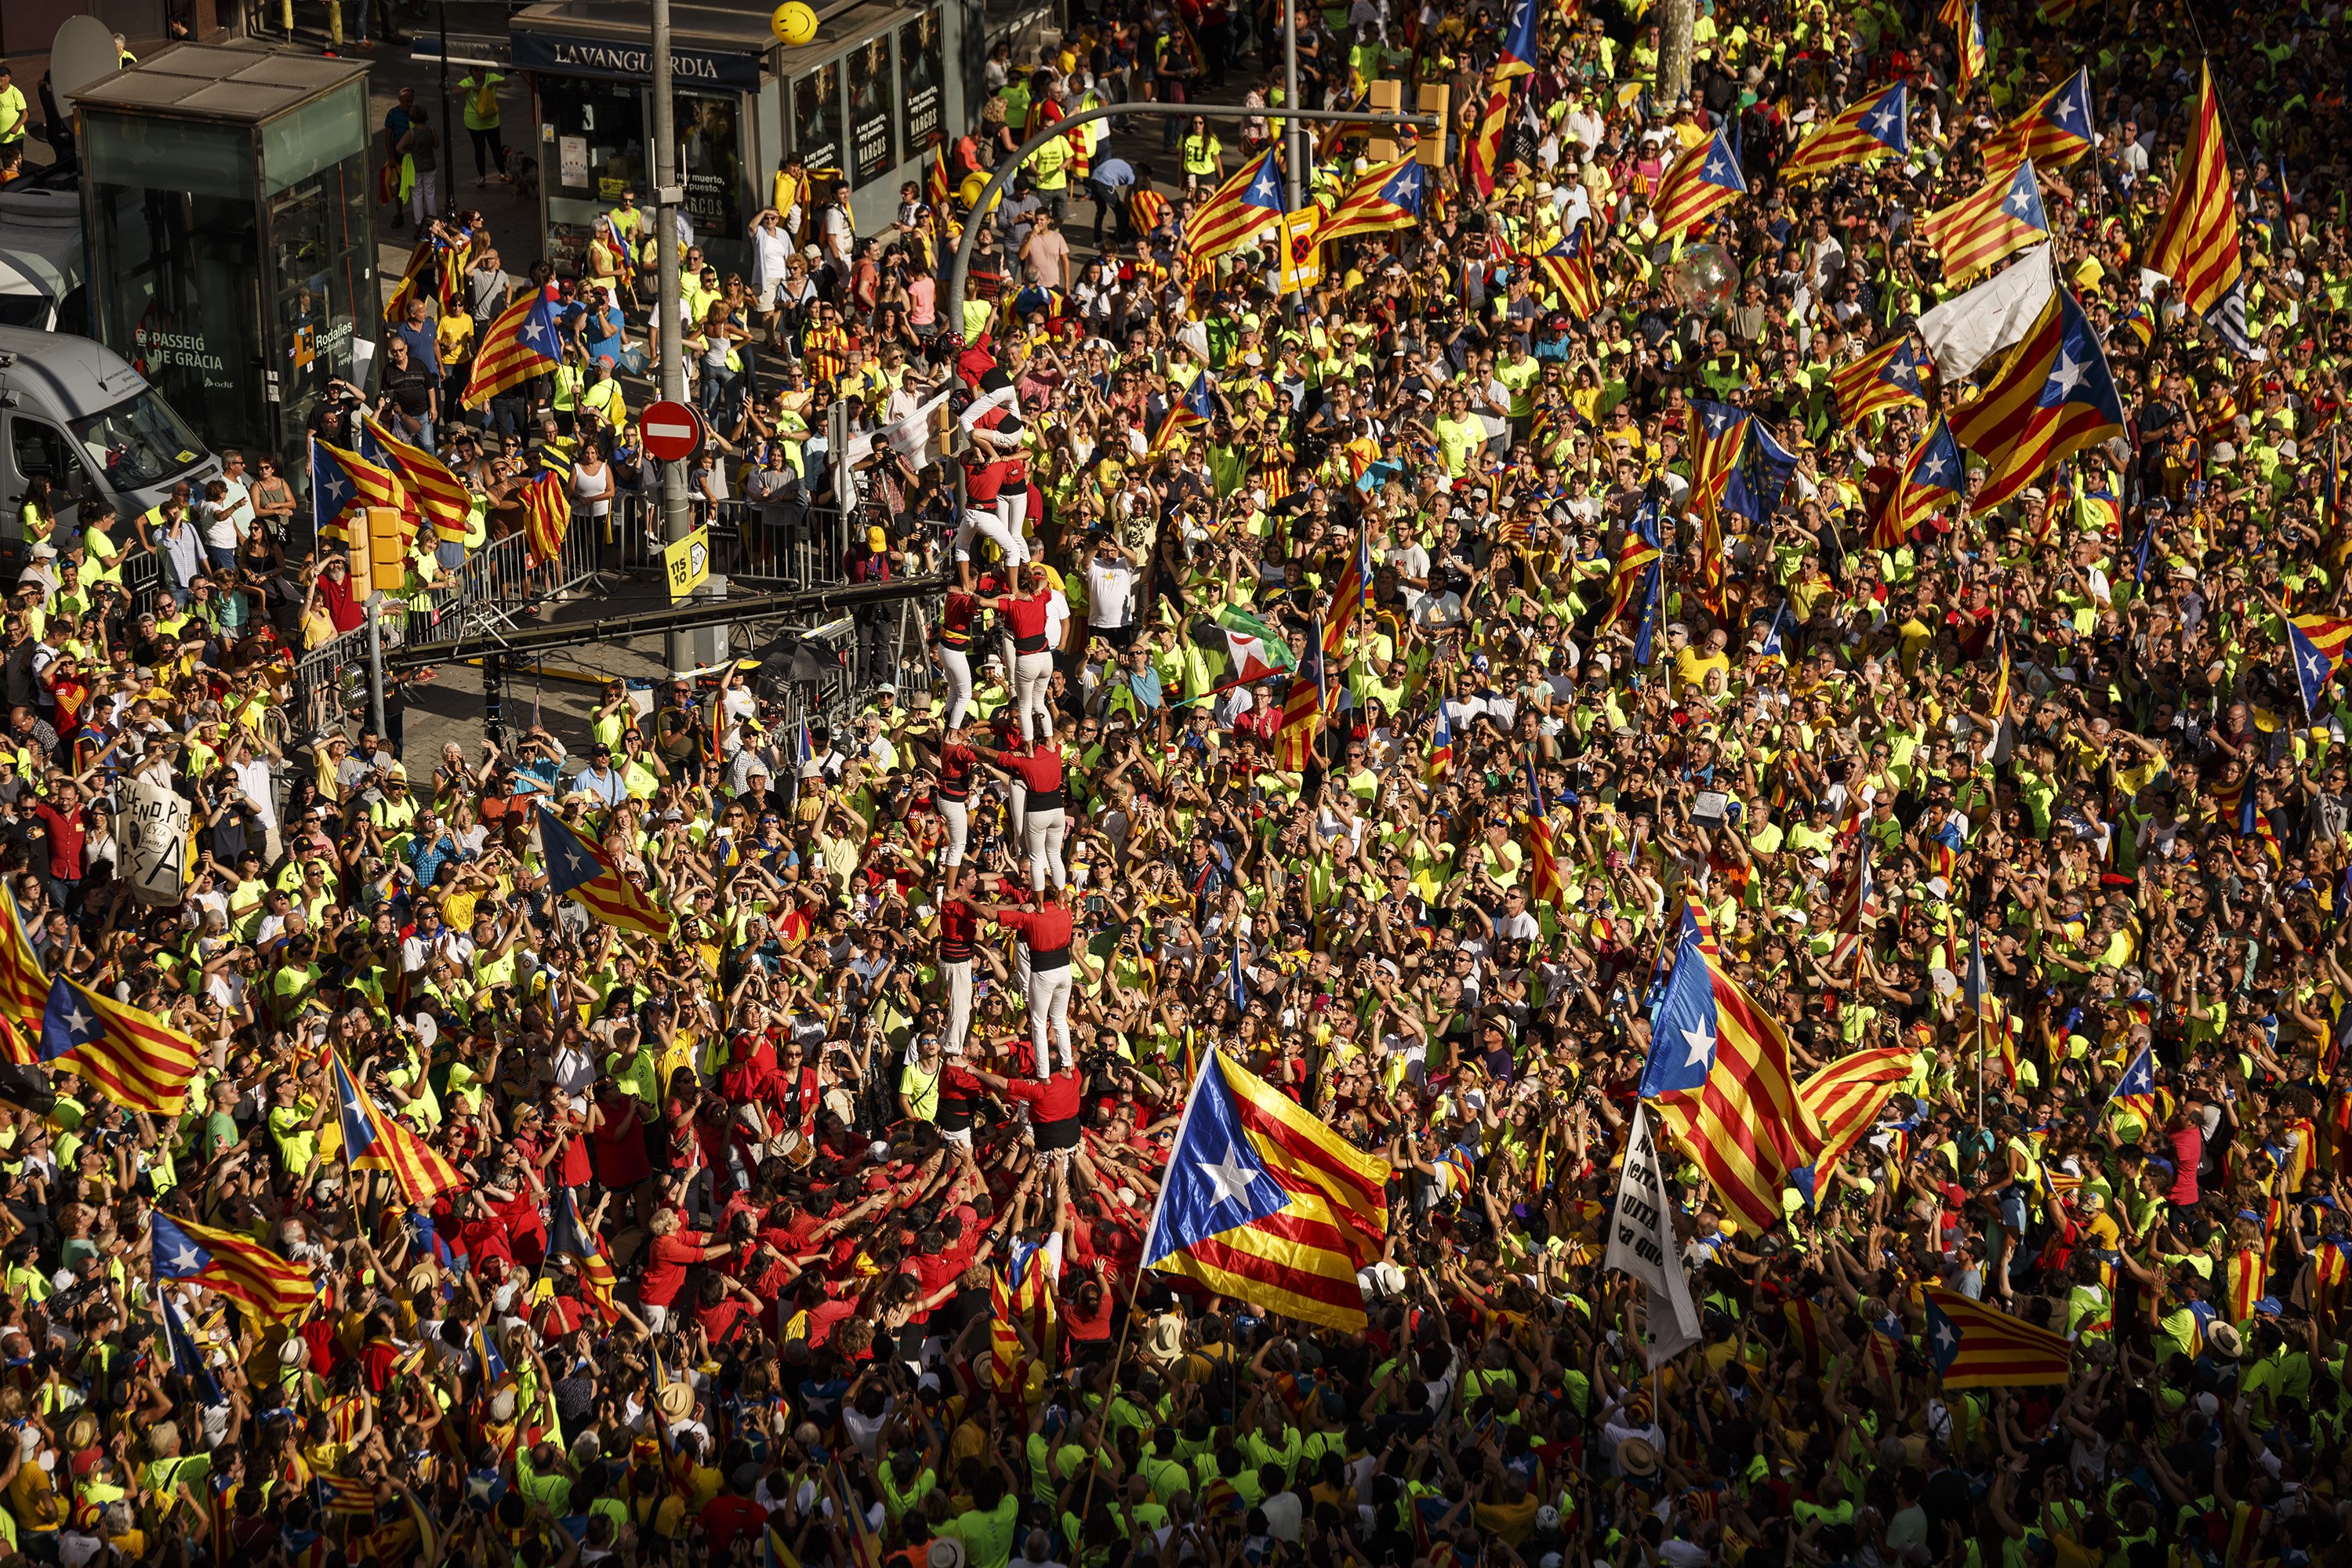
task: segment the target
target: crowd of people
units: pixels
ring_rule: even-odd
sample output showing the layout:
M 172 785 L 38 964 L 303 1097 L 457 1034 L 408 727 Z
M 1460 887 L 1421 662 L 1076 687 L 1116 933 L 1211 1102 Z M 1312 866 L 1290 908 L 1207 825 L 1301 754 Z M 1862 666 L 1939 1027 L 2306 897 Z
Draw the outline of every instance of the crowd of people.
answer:
M 37 985 L 0 929 L 0 1535 L 15 1561 L 1055 1568 L 1659 1564 L 2288 1568 L 2347 1562 L 2352 983 L 2342 444 L 2347 47 L 2338 8 L 1699 2 L 1686 97 L 1668 94 L 1659 6 L 1538 6 L 1527 60 L 1519 8 L 1471 0 L 1301 16 L 1302 100 L 1357 110 L 1380 80 L 1446 89 L 1448 127 L 1402 221 L 1326 246 L 1321 280 L 1288 291 L 1270 226 L 1200 255 L 1227 180 L 1283 139 L 1278 8 L 1149 0 L 988 62 L 986 108 L 884 233 L 859 237 L 827 173 L 786 163 L 740 278 L 687 256 L 684 300 L 654 300 L 651 216 L 622 202 L 577 265 L 509 279 L 476 217 L 423 221 L 429 240 L 377 394 L 344 388 L 321 418 L 444 453 L 476 500 L 465 539 L 421 531 L 416 565 L 520 528 L 525 478 L 556 470 L 591 528 L 639 472 L 625 383 L 675 340 L 718 436 L 697 482 L 794 526 L 844 460 L 867 497 L 845 573 L 940 572 L 929 686 L 879 685 L 824 724 L 782 726 L 751 671 L 606 690 L 580 734 L 536 725 L 437 756 L 270 723 L 272 649 L 357 624 L 344 563 L 288 564 L 291 489 L 272 472 L 125 526 L 24 501 L 36 562 L 7 608 L 0 860 Z M 2096 136 L 2036 167 L 2046 264 L 2103 344 L 2123 428 L 1982 505 L 1990 468 L 1915 518 L 1905 462 L 2003 369 L 1933 367 L 1919 320 L 1985 275 L 1948 267 L 1926 219 L 2004 173 L 1987 143 L 2082 70 Z M 1334 1308 L 1300 1319 L 1163 1261 L 1150 1237 L 1195 1083 L 1219 1059 L 1244 1068 L 1390 1171 L 1383 1235 Z M 1757 1210 L 1722 1186 L 1722 1150 L 1662 1136 L 1670 1234 L 1695 1306 L 1696 1343 L 1653 1357 L 1663 1300 L 1609 1261 L 1643 1083 L 1685 1051 L 1661 1012 L 1695 961 L 1776 1024 L 1795 1075 L 1892 1059 L 1846 1142 Z M 2243 346 L 2147 269 L 2210 67 L 2246 269 Z M 184 1113 L 136 1110 L 79 1063 L 89 1025 L 60 975 L 190 1042 Z M 482 323 L 521 288 L 562 303 L 562 368 L 474 409 L 449 398 Z M 2063 1374 L 1961 1375 L 1947 1340 L 1958 1298 L 2062 1342 Z M 1908 144 L 1801 182 L 1780 172 L 1841 110 L 1902 81 Z M 988 175 L 1057 115 L 1126 100 L 1244 103 L 1260 118 L 1074 128 L 982 209 Z M 1661 236 L 1651 200 L 1678 157 L 1715 142 L 1745 181 L 1703 232 Z M 128 885 L 134 801 L 161 787 L 192 803 L 178 898 Z M 1383 166 L 1381 128 L 1315 126 L 1301 185 L 1331 210 Z M 1744 410 L 1772 443 L 1731 507 L 1692 472 L 1715 419 Z M 1916 344 L 1919 379 L 1852 417 L 1836 373 L 1894 342 Z M 161 618 L 131 616 L 121 553 L 168 554 Z M 953 321 L 941 262 L 970 224 L 979 262 Z M 1235 1144 L 1209 1178 L 1245 1194 L 1265 1151 Z M 488 79 L 477 178 L 506 157 Z M 877 439 L 823 450 L 834 401 Z M 402 121 L 403 198 L 433 174 Z M 1750 1115 L 1734 1081 L 1707 1127 Z

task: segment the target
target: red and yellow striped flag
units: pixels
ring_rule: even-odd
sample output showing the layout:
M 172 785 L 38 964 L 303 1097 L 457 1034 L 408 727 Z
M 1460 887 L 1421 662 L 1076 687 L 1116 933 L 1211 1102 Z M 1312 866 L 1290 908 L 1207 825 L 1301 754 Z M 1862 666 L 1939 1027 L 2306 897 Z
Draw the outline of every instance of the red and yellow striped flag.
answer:
M 543 563 L 554 561 L 561 552 L 571 521 L 571 500 L 562 478 L 547 472 L 523 485 L 520 494 L 526 518 L 526 531 L 530 552 Z
M 1983 394 L 1951 417 L 1951 429 L 1959 445 L 1984 459 L 1989 468 L 1982 487 L 1969 503 L 1973 513 L 1988 513 L 2011 499 L 2058 461 L 2078 450 L 2125 433 L 2124 410 L 2101 344 L 2073 295 L 2060 286 L 2034 325 Z
M 190 1280 L 238 1301 L 272 1321 L 294 1316 L 314 1302 L 319 1293 L 308 1271 L 248 1237 L 213 1228 L 158 1210 L 151 1212 L 149 1222 L 151 1269 L 157 1278 Z
M 2248 351 L 2241 234 L 2210 62 L 2202 69 L 2198 104 L 2190 135 L 2179 155 L 2170 204 L 2145 265 L 2170 279 L 2172 296 L 2213 330 L 2230 348 L 2242 354 Z
M 1800 1100 L 1820 1127 L 1822 1142 L 1813 1163 L 1817 1168 L 1830 1164 L 1853 1145 L 1871 1128 L 1897 1085 L 1909 1076 L 1917 1056 L 1908 1047 L 1892 1047 L 1861 1052 L 1837 1060 L 1811 1075 L 1799 1088 Z
M 1991 267 L 2021 248 L 2049 239 L 2049 225 L 2032 164 L 2028 162 L 1998 173 L 1976 191 L 1946 206 L 1921 216 L 1920 234 L 1941 261 L 1946 278 L 1955 283 Z
M 1721 131 L 1716 135 L 1689 148 L 1664 172 L 1652 205 L 1660 242 L 1686 237 L 1696 231 L 1748 190 L 1744 173 Z
M 1813 178 L 1888 152 L 1901 153 L 1908 151 L 1907 95 L 1904 82 L 1897 81 L 1863 99 L 1832 118 L 1797 145 L 1781 165 L 1779 178 L 1783 184 Z
M 471 493 L 448 467 L 436 457 L 400 439 L 372 416 L 364 422 L 425 519 L 430 521 L 443 538 L 460 542 L 467 535 L 467 522 L 471 509 Z
M 87 987 L 63 974 L 52 980 L 41 1032 L 41 1057 L 47 1066 L 77 1073 L 118 1106 L 152 1115 L 178 1116 L 186 1110 L 186 1088 L 200 1061 L 194 1039 L 157 1016 Z
M 1211 1051 L 1193 1079 L 1141 1256 L 1144 1268 L 1189 1277 L 1220 1293 L 1256 1302 L 1281 1314 L 1333 1328 L 1361 1329 L 1367 1321 L 1356 1272 L 1381 1255 L 1386 1244 L 1388 1163 L 1352 1148 L 1319 1120 L 1219 1051 Z
M 465 408 L 478 408 L 496 395 L 557 367 L 561 351 L 560 335 L 545 292 L 535 289 L 511 303 L 486 329 L 460 402 Z
M 551 893 L 573 897 L 598 920 L 619 928 L 664 939 L 669 935 L 674 920 L 646 892 L 628 880 L 597 847 L 588 843 L 570 829 L 553 811 L 541 811 L 537 816 Z
M 1919 373 L 1927 365 L 1925 358 L 1905 334 L 1832 371 L 1830 380 L 1843 426 L 1852 426 L 1883 410 L 1909 405 L 1924 405 L 1926 401 Z
M 36 953 L 11 889 L 0 889 L 0 1014 L 16 1026 L 26 1044 L 40 1039 L 51 984 Z
M 2069 1375 L 2073 1346 L 2063 1335 L 2032 1325 L 1954 1291 L 1932 1286 L 1923 1289 L 1927 1322 L 1927 1352 L 1936 1364 L 1945 1390 L 2015 1387 L 2065 1383 Z
M 466 1184 L 451 1164 L 409 1129 L 378 1109 L 337 1053 L 332 1058 L 333 1080 L 338 1100 L 345 1163 L 351 1170 L 378 1169 L 390 1172 L 411 1204 L 430 1205 L 442 1194 L 457 1191 Z

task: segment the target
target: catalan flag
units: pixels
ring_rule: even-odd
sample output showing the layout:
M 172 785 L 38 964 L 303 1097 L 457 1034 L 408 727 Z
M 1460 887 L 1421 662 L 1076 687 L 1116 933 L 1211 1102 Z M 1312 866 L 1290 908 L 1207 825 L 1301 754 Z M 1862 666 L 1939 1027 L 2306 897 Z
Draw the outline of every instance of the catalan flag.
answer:
M 575 1259 L 584 1300 L 597 1309 L 607 1322 L 618 1320 L 615 1294 L 618 1281 L 601 1241 L 581 1220 L 572 1190 L 559 1186 L 546 1250 L 553 1255 L 567 1255 Z
M 2151 1049 L 2144 1045 L 2131 1058 L 2110 1096 L 2106 1107 L 2109 1111 L 2121 1110 L 2137 1118 L 2145 1131 L 2153 1131 L 2157 1125 L 2157 1090 Z
M 1650 566 L 1660 560 L 1663 553 L 1658 536 L 1658 520 L 1654 503 L 1645 502 L 1620 542 L 1612 574 L 1610 621 L 1620 619 L 1633 603 L 1633 595 Z
M 1326 620 L 1321 630 L 1321 647 L 1327 659 L 1339 659 L 1343 653 L 1350 634 L 1370 605 L 1372 576 L 1369 527 L 1359 529 L 1356 543 L 1333 586 Z
M 1790 1074 L 1790 1047 L 1782 1027 L 1715 958 L 1711 933 L 1695 906 L 1686 901 L 1673 969 L 1658 1007 L 1640 1094 L 1653 1101 L 1678 1143 L 1713 1183 L 1730 1214 L 1759 1235 L 1782 1218 L 1781 1191 L 1798 1171 L 1811 1163 L 1821 1147 L 1820 1131 L 1805 1110 Z
M 2244 355 L 2250 347 L 2245 321 L 2245 289 L 2240 228 L 2210 61 L 2202 68 L 2198 105 L 2189 137 L 2179 154 L 2169 208 L 2144 264 L 2171 279 L 2172 296 L 2210 328 L 2234 352 Z
M 1191 1278 L 1216 1292 L 1255 1302 L 1288 1317 L 1345 1331 L 1367 1326 L 1356 1272 L 1381 1255 L 1388 1227 L 1386 1184 L 1391 1173 L 1386 1162 L 1352 1148 L 1313 1115 L 1218 1051 L 1210 1051 L 1196 1074 L 1178 1128 L 1142 1251 L 1142 1267 Z
M 2042 97 L 2005 127 L 1986 140 L 1979 152 L 1983 166 L 1989 170 L 2004 168 L 2028 160 L 2045 170 L 2063 167 L 2088 154 L 2094 144 L 2090 83 L 2086 67 Z
M 1506 23 L 1500 54 L 1491 74 L 1497 82 L 1535 74 L 1540 63 L 1538 37 L 1538 5 L 1536 0 L 1511 0 L 1509 14 Z
M 1250 241 L 1276 221 L 1285 210 L 1284 178 L 1276 151 L 1272 148 L 1257 161 L 1244 165 L 1228 179 L 1191 218 L 1181 239 L 1180 252 L 1190 270 L 1200 271 L 1216 258 Z
M 943 226 L 953 220 L 952 207 L 954 184 L 950 178 L 945 153 L 945 143 L 943 140 L 934 150 L 934 155 L 926 175 L 925 193 L 927 202 Z
M 1152 437 L 1146 457 L 1147 462 L 1169 451 L 1174 439 L 1185 432 L 1208 426 L 1215 418 L 1216 407 L 1212 396 L 1207 371 L 1202 371 L 1181 395 L 1170 404 Z
M 378 1506 L 375 1483 L 362 1479 L 329 1473 L 314 1474 L 311 1502 L 320 1511 L 329 1515 L 351 1517 L 373 1517 Z
M 152 1269 L 155 1278 L 190 1280 L 240 1302 L 269 1321 L 290 1317 L 310 1305 L 318 1294 L 308 1271 L 249 1238 L 156 1211 L 149 1213 Z
M 2091 4 L 2091 0 L 2039 0 L 2038 8 L 2043 19 L 2053 26 L 2063 26 L 2070 22 Z
M 51 983 L 34 949 L 11 888 L 0 887 L 0 1017 L 5 1017 L 27 1041 L 37 1038 L 44 1029 Z
M 1009 1307 L 1048 1366 L 1055 1363 L 1059 1328 L 1052 1285 L 1059 1268 L 1060 1237 L 1052 1236 L 1042 1241 L 1014 1241 L 1008 1251 L 1004 1276 L 1009 1282 Z
M 2006 503 L 2062 458 L 2124 432 L 2123 409 L 2102 347 L 2074 298 L 2062 286 L 1989 387 L 1952 418 L 1952 432 L 1961 446 L 1985 458 L 1990 471 L 1970 509 L 1981 514 Z
M 1652 205 L 1660 241 L 1670 241 L 1694 235 L 1748 189 L 1738 157 L 1720 130 L 1713 137 L 1686 150 L 1664 174 Z
M 559 557 L 568 531 L 572 514 L 571 500 L 564 480 L 552 473 L 544 473 L 524 483 L 520 493 L 525 515 L 527 539 L 530 552 L 541 563 L 552 562 Z
M 1964 484 L 1964 459 L 1948 422 L 1940 415 L 1898 470 L 1895 483 L 1881 497 L 1872 541 L 1878 549 L 1891 550 L 1917 536 L 1927 521 L 1939 510 L 1960 500 Z
M 1688 509 L 1703 518 L 1713 513 L 1719 504 L 1746 443 L 1753 416 L 1745 409 L 1733 405 L 1700 400 L 1693 404 L 1698 424 L 1692 447 Z
M 2018 250 L 2049 238 L 2049 224 L 2032 164 L 2029 162 L 1994 174 L 1983 186 L 1947 206 L 1922 215 L 1920 235 L 1939 258 L 1946 279 L 1955 283 L 1985 270 Z
M 2008 715 L 2011 698 L 2012 666 L 2004 631 L 1996 632 L 1994 640 L 1996 668 L 1989 710 L 1990 716 L 1998 722 Z
M 1946 1390 L 2018 1387 L 2067 1382 L 2073 1348 L 2064 1336 L 2034 1326 L 1954 1291 L 1929 1285 L 1924 1290 L 1927 1324 L 1927 1349 Z
M 384 306 L 385 324 L 395 327 L 404 320 L 411 299 L 428 299 L 446 308 L 465 300 L 464 278 L 465 261 L 460 251 L 428 234 L 418 240 L 404 268 L 404 272 Z
M 667 938 L 672 930 L 672 917 L 656 906 L 648 894 L 626 879 L 598 847 L 577 837 L 552 810 L 536 814 L 551 892 L 558 896 L 571 895 L 599 921 L 647 935 Z
M 1909 1076 L 1917 1055 L 1908 1047 L 1890 1046 L 1842 1058 L 1811 1074 L 1798 1088 L 1799 1100 L 1820 1131 L 1822 1143 L 1812 1161 L 1793 1173 L 1794 1184 L 1809 1203 L 1817 1202 L 1816 1173 L 1831 1166 L 1871 1131 L 1896 1086 Z
M 2290 616 L 2286 624 L 2287 640 L 2307 716 L 2315 715 L 2325 703 L 2326 687 L 2344 660 L 2347 642 L 2352 639 L 2352 619 L 2316 615 Z
M 1906 153 L 1909 148 L 1906 90 L 1904 82 L 1897 81 L 1862 99 L 1830 120 L 1797 144 L 1779 171 L 1782 184 L 1817 178 L 1837 169 L 1863 162 L 1884 153 Z
M 1453 760 L 1453 736 L 1444 701 L 1442 694 L 1437 702 L 1434 721 L 1431 732 L 1428 750 L 1423 764 L 1423 782 L 1434 782 L 1450 773 Z
M 404 491 L 424 521 L 431 522 L 442 539 L 456 542 L 467 537 L 473 500 L 466 485 L 438 458 L 396 437 L 372 416 L 363 420 L 363 426 L 399 479 Z
M 1272 749 L 1276 767 L 1291 772 L 1303 772 L 1313 758 L 1315 740 L 1323 730 L 1325 671 L 1322 626 L 1318 621 L 1306 644 L 1304 654 L 1291 674 Z
M 1555 848 L 1552 826 L 1547 816 L 1539 813 L 1528 819 L 1530 877 L 1530 893 L 1533 899 L 1566 909 L 1567 892 Z
M 357 1082 L 338 1052 L 331 1062 L 346 1166 L 352 1170 L 377 1169 L 390 1172 L 411 1204 L 428 1205 L 443 1194 L 457 1191 L 465 1183 L 449 1163 L 409 1129 L 382 1110 Z
M 1853 426 L 1874 415 L 1888 409 L 1926 404 L 1920 373 L 1929 368 L 1927 358 L 1906 335 L 1895 338 L 1832 372 L 1831 385 L 1843 426 Z
M 1508 79 L 1492 83 L 1475 129 L 1462 150 L 1466 179 L 1482 198 L 1492 195 L 1497 181 L 1497 170 L 1513 94 Z
M 1421 224 L 1425 209 L 1427 171 L 1417 160 L 1408 159 L 1374 167 L 1349 186 L 1318 232 L 1318 243 L 1412 228 Z
M 1549 247 L 1529 257 L 1534 274 L 1558 292 L 1564 307 L 1578 321 L 1591 321 L 1601 314 L 1605 303 L 1589 258 L 1584 254 L 1580 226 L 1576 233 L 1563 237 Z
M 479 408 L 494 396 L 537 376 L 552 371 L 560 362 L 561 341 L 551 307 L 543 290 L 533 289 L 506 308 L 485 331 L 460 401 L 465 409 Z
M 1957 77 L 1957 95 L 1964 100 L 1973 83 L 1983 75 L 1987 66 L 1988 55 L 1977 5 L 1971 0 L 1963 23 L 1956 29 Z
M 41 1057 L 46 1065 L 78 1074 L 115 1104 L 151 1115 L 178 1116 L 186 1110 L 186 1089 L 201 1059 L 196 1042 L 163 1019 L 103 994 L 61 974 L 52 979 L 41 1035 Z
M 310 447 L 313 522 L 320 538 L 348 538 L 353 520 L 362 519 L 367 509 L 374 507 L 395 509 L 407 517 L 415 510 L 397 473 L 354 452 L 315 440 Z

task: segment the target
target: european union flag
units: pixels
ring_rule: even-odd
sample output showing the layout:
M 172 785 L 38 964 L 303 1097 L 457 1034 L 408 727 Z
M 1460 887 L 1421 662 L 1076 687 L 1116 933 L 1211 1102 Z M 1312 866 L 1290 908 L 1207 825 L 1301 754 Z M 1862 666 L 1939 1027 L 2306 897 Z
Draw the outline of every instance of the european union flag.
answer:
M 1799 461 L 1773 437 L 1760 419 L 1748 420 L 1748 440 L 1742 460 L 1730 472 L 1721 504 L 1723 509 L 1759 524 L 1768 521 Z

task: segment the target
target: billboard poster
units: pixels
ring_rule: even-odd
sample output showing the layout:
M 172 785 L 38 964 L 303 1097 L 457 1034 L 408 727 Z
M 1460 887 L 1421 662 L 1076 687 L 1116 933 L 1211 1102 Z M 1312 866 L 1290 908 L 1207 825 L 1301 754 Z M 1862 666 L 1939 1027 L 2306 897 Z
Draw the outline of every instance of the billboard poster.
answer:
M 887 35 L 868 41 L 847 56 L 848 114 L 853 184 L 860 187 L 886 174 L 897 163 L 893 149 L 896 91 Z
M 903 145 L 908 159 L 927 153 L 943 140 L 944 74 L 943 43 L 938 11 L 934 10 L 899 26 L 898 44 Z

